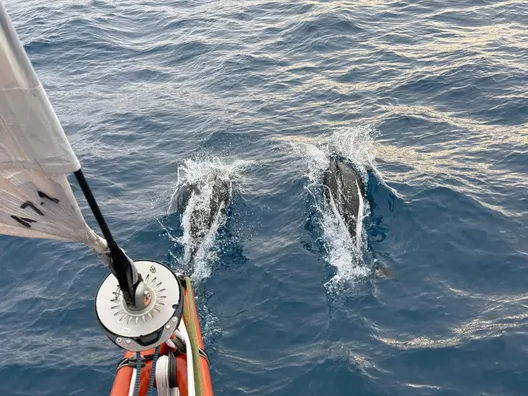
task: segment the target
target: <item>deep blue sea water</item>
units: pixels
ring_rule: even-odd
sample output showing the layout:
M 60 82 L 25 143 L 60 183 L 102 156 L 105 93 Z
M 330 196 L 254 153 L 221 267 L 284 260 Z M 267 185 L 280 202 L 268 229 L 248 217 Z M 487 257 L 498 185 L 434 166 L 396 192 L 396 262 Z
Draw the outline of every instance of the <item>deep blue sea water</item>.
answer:
M 211 252 L 194 272 L 201 322 L 210 358 L 213 384 L 216 395 L 528 395 L 528 4 L 524 1 L 272 1 L 8 0 L 5 4 L 118 242 L 133 257 L 160 260 L 179 268 L 181 255 L 181 218 L 167 210 L 182 168 L 196 173 L 215 167 L 230 173 L 234 186 L 232 203 Z M 108 270 L 81 244 L 0 237 L 0 395 L 106 395 L 122 352 L 105 337 L 92 311 L 95 292 Z M 368 180 L 368 203 L 363 257 L 350 250 L 319 209 L 319 176 L 327 156 L 336 151 L 350 159 Z M 77 187 L 72 183 L 89 225 L 98 230 Z M 374 275 L 373 268 L 387 266 L 394 274 L 393 280 Z

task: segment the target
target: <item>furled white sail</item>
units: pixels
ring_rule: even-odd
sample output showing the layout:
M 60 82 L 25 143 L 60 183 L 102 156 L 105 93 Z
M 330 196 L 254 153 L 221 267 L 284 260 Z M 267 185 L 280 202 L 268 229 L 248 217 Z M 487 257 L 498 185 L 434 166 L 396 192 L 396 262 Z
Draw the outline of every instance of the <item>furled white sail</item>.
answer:
M 2 2 L 0 0 L 0 234 L 34 238 L 48 238 L 83 242 L 99 253 L 103 253 L 106 248 L 106 241 L 98 236 L 87 225 L 79 208 L 68 181 L 66 175 L 80 169 L 80 164 L 69 143 L 53 109 L 21 43 Z

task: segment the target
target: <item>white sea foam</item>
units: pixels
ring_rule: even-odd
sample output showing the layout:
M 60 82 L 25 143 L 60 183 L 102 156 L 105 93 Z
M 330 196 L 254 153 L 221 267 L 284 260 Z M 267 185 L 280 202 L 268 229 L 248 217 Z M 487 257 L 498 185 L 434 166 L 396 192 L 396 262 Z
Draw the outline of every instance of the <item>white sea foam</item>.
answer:
M 218 158 L 202 158 L 198 159 L 186 159 L 183 164 L 178 170 L 178 179 L 168 207 L 167 215 L 173 213 L 177 208 L 177 198 L 182 189 L 189 185 L 196 186 L 199 193 L 190 194 L 185 209 L 181 215 L 181 224 L 184 234 L 178 238 L 172 238 L 175 243 L 184 246 L 184 256 L 175 259 L 181 269 L 189 273 L 193 282 L 198 283 L 209 277 L 212 271 L 212 264 L 215 260 L 217 252 L 216 241 L 218 229 L 226 222 L 226 215 L 220 209 L 208 230 L 207 228 L 211 201 L 215 179 L 218 178 L 228 183 L 230 190 L 228 196 L 232 196 L 232 181 L 237 179 L 238 173 L 247 167 L 252 162 L 239 160 L 228 164 Z M 198 234 L 204 235 L 203 238 L 195 239 L 196 232 L 191 232 L 191 224 L 199 227 Z M 191 261 L 192 251 L 195 251 L 194 257 Z
M 370 208 L 367 199 L 361 200 L 356 232 L 356 236 L 351 236 L 343 220 L 333 202 L 326 203 L 322 196 L 322 183 L 324 171 L 328 168 L 331 155 L 338 155 L 350 161 L 366 186 L 368 182 L 368 171 L 373 172 L 381 183 L 385 184 L 381 175 L 376 166 L 375 157 L 375 139 L 378 131 L 369 126 L 338 130 L 332 134 L 317 138 L 300 139 L 296 138 L 288 139 L 283 137 L 279 140 L 290 140 L 291 147 L 295 153 L 305 160 L 307 182 L 306 189 L 313 199 L 315 207 L 319 214 L 319 223 L 326 252 L 325 260 L 336 269 L 336 273 L 326 284 L 328 291 L 337 291 L 344 285 L 359 279 L 363 279 L 372 274 L 373 265 L 366 260 L 367 237 L 364 221 L 370 214 Z

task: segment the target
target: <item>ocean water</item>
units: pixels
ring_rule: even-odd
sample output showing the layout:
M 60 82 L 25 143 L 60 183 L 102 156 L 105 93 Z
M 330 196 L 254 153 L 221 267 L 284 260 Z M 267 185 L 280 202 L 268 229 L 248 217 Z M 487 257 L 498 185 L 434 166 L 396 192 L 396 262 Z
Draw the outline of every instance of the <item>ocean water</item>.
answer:
M 528 395 L 528 93 L 528 4 L 524 1 L 274 1 L 6 0 L 7 9 L 68 136 L 116 239 L 133 258 L 151 258 L 193 274 L 216 395 Z M 94 295 L 107 270 L 88 249 L 78 244 L 0 237 L 0 395 L 106 395 L 111 387 L 116 365 L 123 353 L 105 337 L 94 316 Z M 232 182 L 232 200 L 195 266 L 186 264 L 184 216 L 171 212 L 172 196 L 182 180 L 219 171 Z M 346 157 L 360 172 L 367 186 L 363 226 L 357 239 L 348 238 L 322 202 L 321 175 L 333 153 Z M 98 229 L 73 179 L 72 184 L 90 226 Z M 394 277 L 381 277 L 375 268 L 388 267 Z

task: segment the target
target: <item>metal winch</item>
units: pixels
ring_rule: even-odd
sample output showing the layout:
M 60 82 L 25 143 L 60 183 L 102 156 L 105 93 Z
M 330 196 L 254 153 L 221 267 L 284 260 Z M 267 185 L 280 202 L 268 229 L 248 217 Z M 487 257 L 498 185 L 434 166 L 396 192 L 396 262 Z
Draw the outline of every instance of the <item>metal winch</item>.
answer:
M 184 301 L 183 296 L 183 288 L 177 274 L 163 264 L 153 261 L 134 261 L 133 264 L 141 280 L 135 289 L 135 306 L 130 306 L 124 298 L 117 279 L 111 272 L 102 283 L 96 296 L 95 307 L 97 317 L 106 334 L 115 344 L 124 349 L 135 352 L 147 350 L 155 347 L 168 340 L 178 326 L 182 317 Z

